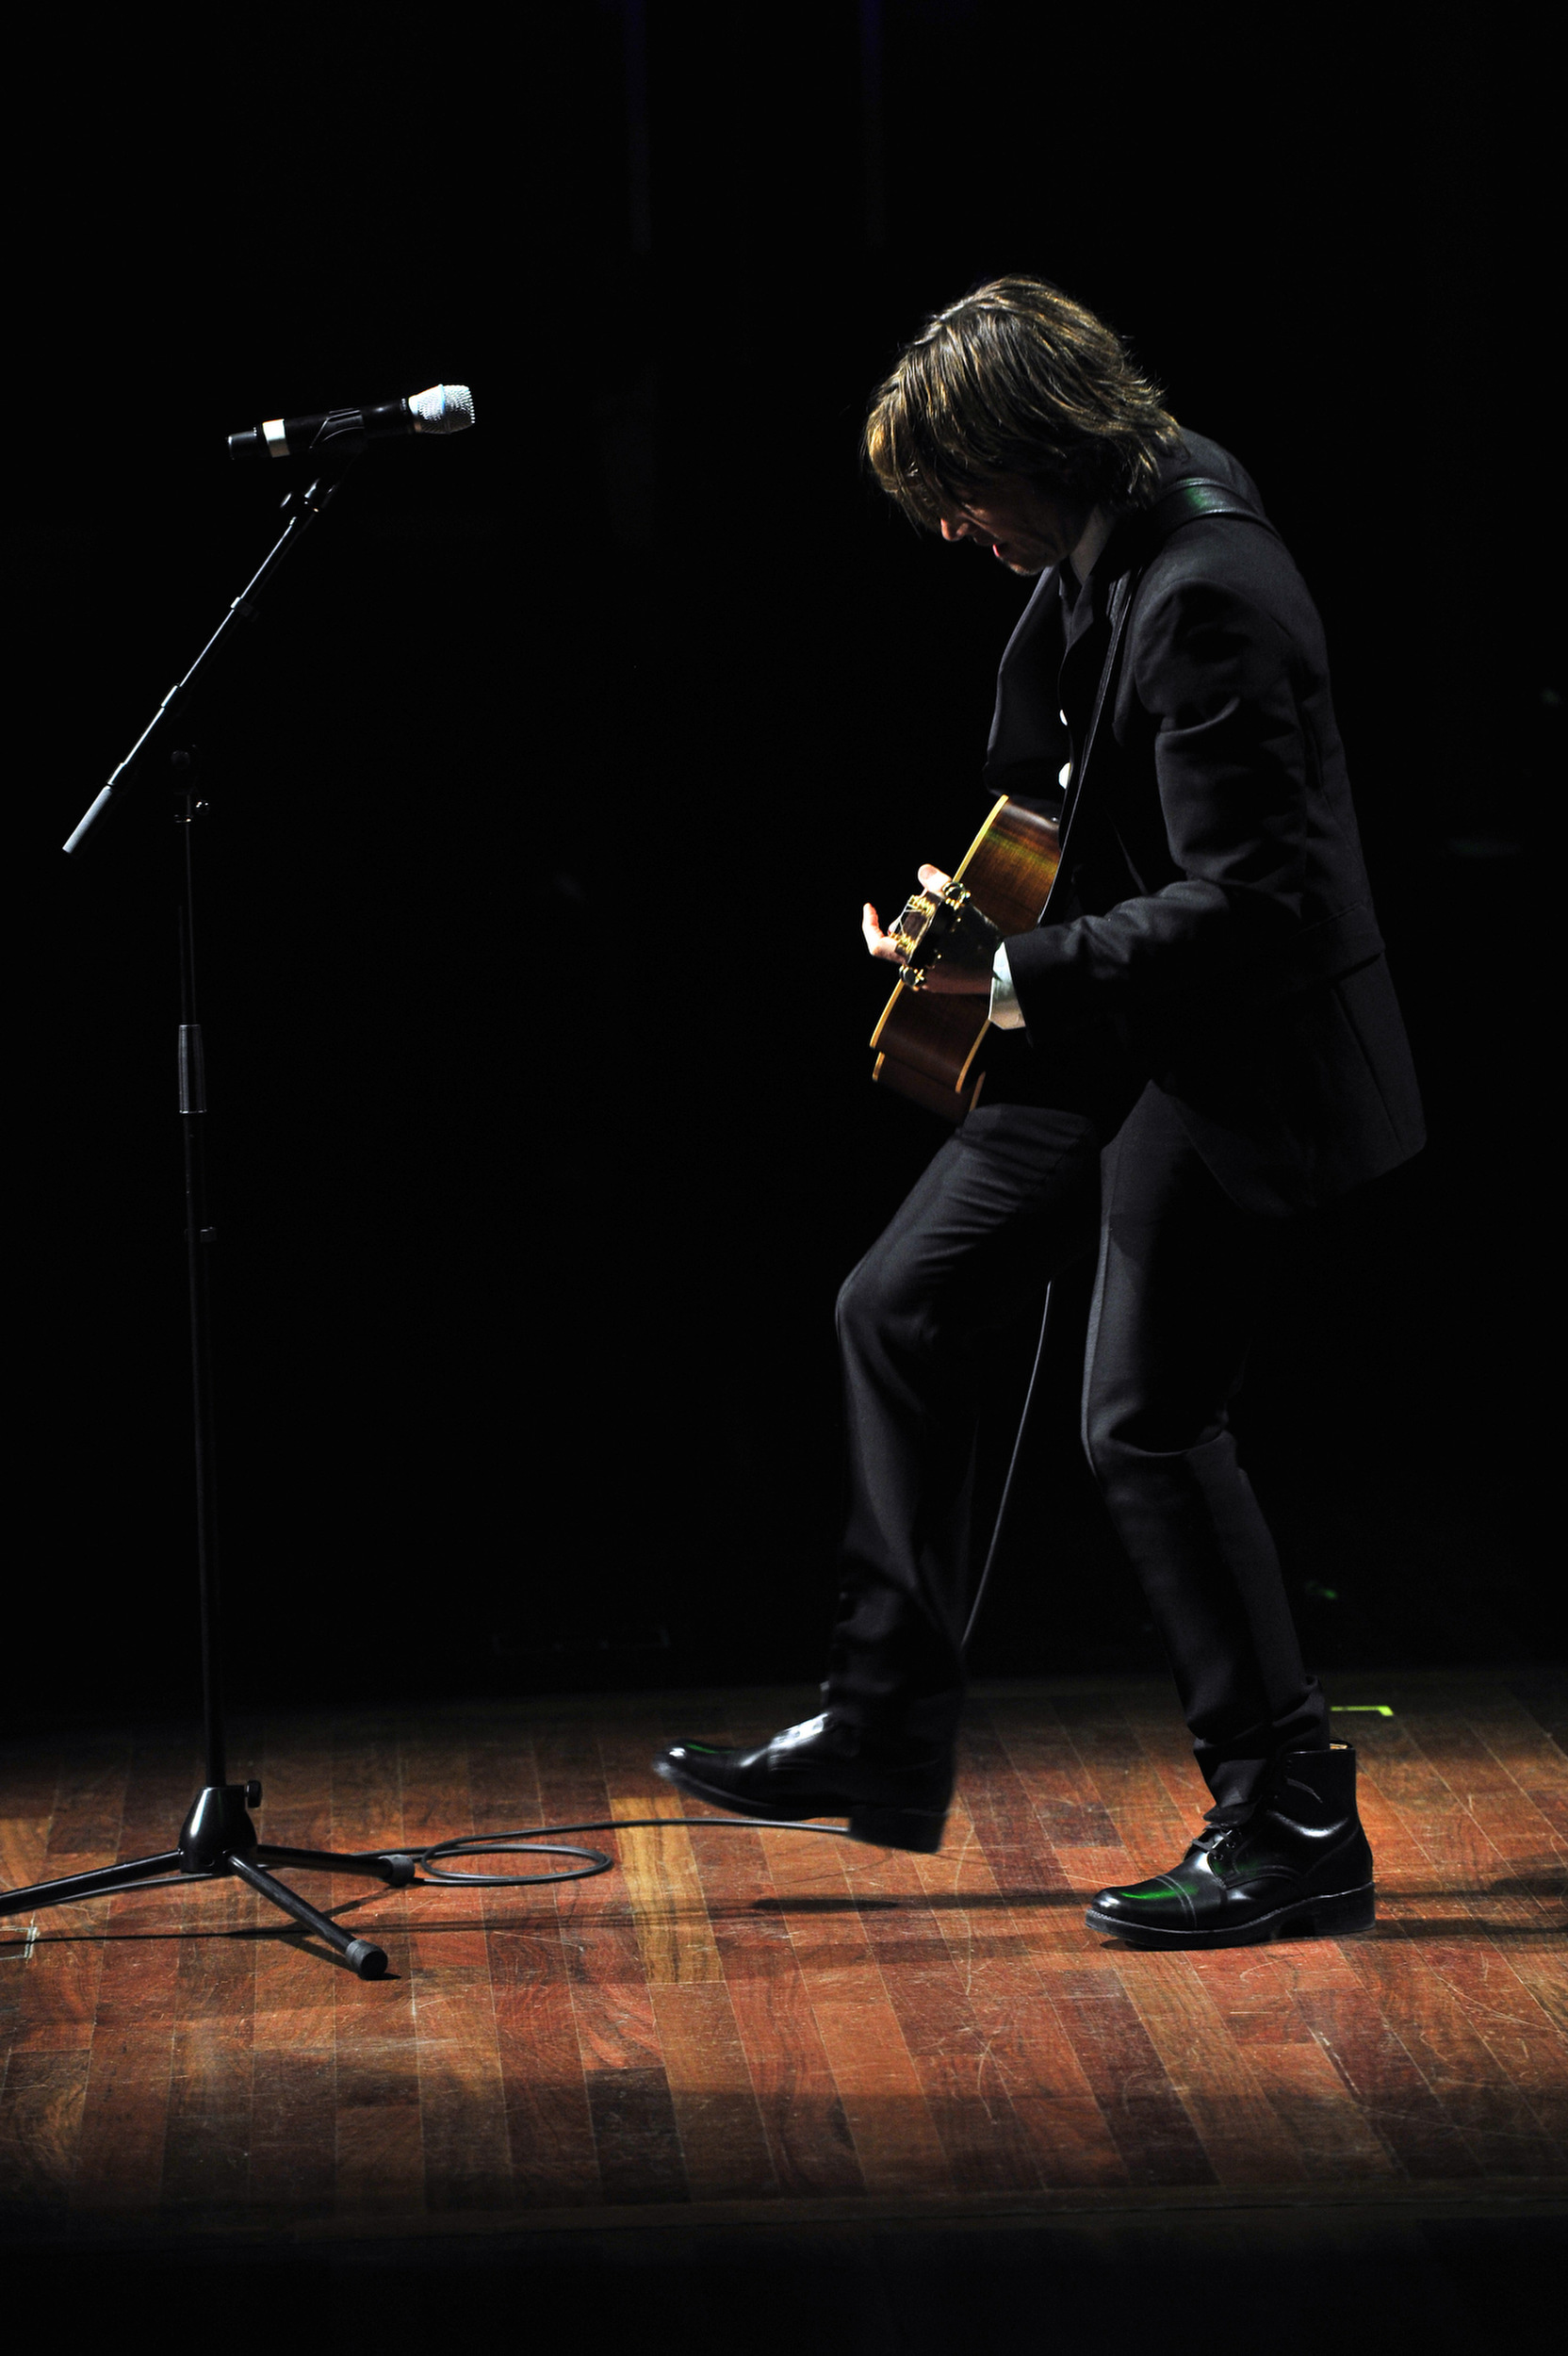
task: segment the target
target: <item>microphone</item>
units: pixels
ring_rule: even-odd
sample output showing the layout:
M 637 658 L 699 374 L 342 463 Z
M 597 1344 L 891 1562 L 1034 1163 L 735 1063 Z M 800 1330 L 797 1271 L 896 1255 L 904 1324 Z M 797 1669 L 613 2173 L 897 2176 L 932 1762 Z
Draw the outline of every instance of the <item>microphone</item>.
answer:
M 474 423 L 473 397 L 468 386 L 441 384 L 399 401 L 363 409 L 348 408 L 288 418 L 269 419 L 260 426 L 227 436 L 231 458 L 286 458 L 321 453 L 346 457 L 358 454 L 368 441 L 413 434 L 444 435 L 463 431 Z

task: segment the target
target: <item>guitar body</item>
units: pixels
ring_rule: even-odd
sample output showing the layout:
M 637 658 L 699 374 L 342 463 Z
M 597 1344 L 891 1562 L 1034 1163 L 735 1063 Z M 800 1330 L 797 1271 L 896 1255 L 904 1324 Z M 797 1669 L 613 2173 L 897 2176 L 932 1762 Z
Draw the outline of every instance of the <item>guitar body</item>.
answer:
M 989 1026 L 986 997 L 908 990 L 901 981 L 885 1009 L 870 1042 L 877 1054 L 872 1078 L 956 1124 L 979 1099 L 985 1079 L 979 1052 Z M 1043 912 L 1059 863 L 1058 826 L 1004 797 L 998 800 L 955 874 L 969 889 L 978 908 L 1005 935 L 1032 929 Z

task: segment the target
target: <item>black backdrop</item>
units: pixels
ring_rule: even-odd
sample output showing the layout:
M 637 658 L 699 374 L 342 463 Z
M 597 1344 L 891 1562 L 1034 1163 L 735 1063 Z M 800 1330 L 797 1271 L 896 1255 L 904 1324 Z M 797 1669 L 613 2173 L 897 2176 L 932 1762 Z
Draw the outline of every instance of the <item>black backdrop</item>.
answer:
M 270 416 L 469 380 L 478 429 L 366 460 L 190 722 L 213 810 L 202 825 L 202 952 L 221 1273 L 220 1427 L 226 1573 L 237 1690 L 252 1697 L 810 1674 L 828 1607 L 841 1478 L 832 1295 L 938 1139 L 932 1123 L 869 1088 L 865 1041 L 882 995 L 858 941 L 860 899 L 895 908 L 919 859 L 952 858 L 974 827 L 994 663 L 1022 593 L 998 567 L 918 538 L 877 506 L 856 464 L 865 394 L 926 311 L 1001 269 L 1039 270 L 1127 330 L 1178 412 L 1250 466 L 1323 607 L 1379 897 L 1430 1104 L 1429 1153 L 1308 1237 L 1262 1345 L 1243 1415 L 1313 1646 L 1326 1663 L 1528 1658 L 1560 1641 L 1524 1490 L 1539 1282 L 1527 1256 L 1543 1169 L 1542 851 L 1536 821 L 1559 706 L 1538 490 L 1550 427 L 1536 406 L 1549 351 L 1521 115 L 1540 62 L 1439 12 L 1408 56 L 1320 9 L 1207 14 L 1200 28 L 940 0 L 748 11 L 583 4 L 448 30 L 408 13 L 270 58 L 253 32 L 34 53 L 12 304 L 28 330 L 12 400 L 12 573 L 20 593 L 10 874 L 21 964 L 14 1691 L 43 1713 L 190 1692 L 194 1660 L 169 801 L 161 771 L 90 857 L 57 846 L 270 540 L 286 470 L 231 467 L 224 434 Z M 1076 1462 L 1068 1352 L 1055 1364 L 979 1668 L 1141 1667 L 1152 1641 Z M 991 1451 L 1004 1442 L 1014 1367 L 1000 1370 Z

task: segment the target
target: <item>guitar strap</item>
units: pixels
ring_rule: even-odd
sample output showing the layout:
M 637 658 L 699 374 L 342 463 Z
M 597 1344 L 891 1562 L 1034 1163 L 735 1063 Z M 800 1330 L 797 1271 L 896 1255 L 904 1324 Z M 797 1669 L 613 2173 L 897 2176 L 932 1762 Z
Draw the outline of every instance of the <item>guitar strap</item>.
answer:
M 1070 809 L 1065 812 L 1060 842 L 1063 855 L 1082 796 L 1102 713 L 1119 672 L 1126 626 L 1135 593 L 1152 558 L 1179 530 L 1201 517 L 1233 517 L 1248 520 L 1279 536 L 1266 517 L 1220 480 L 1195 475 L 1182 478 L 1168 487 L 1140 520 L 1138 558 L 1117 580 L 1109 604 L 1110 637 L 1084 744 L 1076 765 Z

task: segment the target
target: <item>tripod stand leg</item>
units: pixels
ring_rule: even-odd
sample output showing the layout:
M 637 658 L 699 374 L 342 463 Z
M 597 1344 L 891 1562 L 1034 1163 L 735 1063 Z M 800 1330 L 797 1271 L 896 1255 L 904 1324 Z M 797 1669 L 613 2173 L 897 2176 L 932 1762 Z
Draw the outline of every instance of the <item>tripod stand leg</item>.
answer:
M 360 1978 L 372 1979 L 385 1975 L 388 1958 L 383 1949 L 367 1940 L 352 1937 L 283 1884 L 239 1853 L 232 1853 L 224 1859 L 228 1867 L 260 1894 L 311 1930 L 344 1956 Z
M 292 1848 L 267 1842 L 257 1842 L 251 1855 L 261 1865 L 290 1864 L 303 1867 L 376 1875 L 393 1887 L 408 1886 L 416 1878 L 416 1864 L 414 1856 L 400 1852 L 340 1853 Z
M 0 1891 L 0 1915 L 21 1912 L 41 1906 L 94 1897 L 135 1887 L 155 1877 L 159 1879 L 187 1877 L 186 1860 L 179 1850 L 30 1886 Z M 189 1878 L 203 1878 L 199 1873 Z

